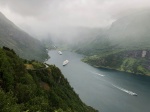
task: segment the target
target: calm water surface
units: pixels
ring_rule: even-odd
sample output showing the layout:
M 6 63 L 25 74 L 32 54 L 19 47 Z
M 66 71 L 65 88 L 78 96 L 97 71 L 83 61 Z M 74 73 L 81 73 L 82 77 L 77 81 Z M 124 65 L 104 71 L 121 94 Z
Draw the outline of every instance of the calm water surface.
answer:
M 127 73 L 125 73 L 114 71 L 102 69 L 98 69 L 91 66 L 87 64 L 82 62 L 81 60 L 83 56 L 79 54 L 67 51 L 64 51 L 62 55 L 59 55 L 57 51 L 49 51 L 49 54 L 51 58 L 46 62 L 49 64 L 54 64 L 61 69 L 62 72 L 66 78 L 67 78 L 71 85 L 82 100 L 82 101 L 100 111 L 101 112 L 150 112 L 150 77 L 144 76 L 134 75 Z M 63 61 L 67 59 L 68 61 L 69 59 L 69 64 L 65 66 L 62 66 Z M 135 96 L 131 95 L 131 92 L 135 93 L 139 96 Z

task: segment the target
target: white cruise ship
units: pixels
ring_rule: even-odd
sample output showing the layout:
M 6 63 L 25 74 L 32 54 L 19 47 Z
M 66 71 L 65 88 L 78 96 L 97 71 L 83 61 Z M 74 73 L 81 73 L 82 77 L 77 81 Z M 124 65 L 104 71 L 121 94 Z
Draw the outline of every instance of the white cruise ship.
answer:
M 67 65 L 69 62 L 70 61 L 66 60 L 63 62 L 63 66 Z
M 60 51 L 57 52 L 61 55 L 62 55 L 62 52 Z

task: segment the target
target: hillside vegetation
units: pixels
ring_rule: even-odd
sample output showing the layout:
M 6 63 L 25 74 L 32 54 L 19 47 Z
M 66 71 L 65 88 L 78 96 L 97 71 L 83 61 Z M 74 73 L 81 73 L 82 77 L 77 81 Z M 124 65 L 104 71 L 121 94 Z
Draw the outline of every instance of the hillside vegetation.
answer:
M 150 31 L 150 26 L 149 22 L 150 16 L 150 10 L 140 10 L 142 11 L 135 12 L 127 15 L 115 21 L 108 30 L 104 30 L 103 32 L 99 31 L 100 32 L 101 32 L 97 37 L 93 36 L 94 39 L 88 40 L 88 42 L 82 43 L 81 47 L 75 46 L 77 47 L 73 49 L 79 53 L 85 54 L 87 56 L 82 60 L 85 62 L 91 64 L 91 65 L 96 67 L 114 69 L 116 70 L 129 72 L 133 73 L 146 75 L 150 75 Z
M 69 85 L 68 81 L 64 77 L 59 69 L 53 65 L 46 65 L 42 63 L 33 60 L 33 61 L 24 60 L 19 58 L 14 51 L 6 47 L 5 46 L 2 50 L 0 47 L 0 112 L 95 112 L 97 111 L 90 107 L 85 105 L 80 99 L 78 95 L 74 92 L 73 88 Z
M 144 75 L 149 75 L 150 77 L 150 69 L 149 67 L 150 63 L 148 58 L 146 57 L 142 57 L 142 52 L 144 51 L 138 51 L 134 50 L 136 51 L 119 51 L 115 52 L 103 53 L 100 55 L 95 55 L 84 58 L 83 61 L 90 64 L 95 67 L 102 68 L 114 69 L 115 70 L 123 71 L 131 73 L 139 74 Z

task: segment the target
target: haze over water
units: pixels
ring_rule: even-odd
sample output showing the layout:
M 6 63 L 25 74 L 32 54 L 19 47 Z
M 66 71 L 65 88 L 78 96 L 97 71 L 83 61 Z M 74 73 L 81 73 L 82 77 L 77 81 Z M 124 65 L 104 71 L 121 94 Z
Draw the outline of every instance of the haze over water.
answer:
M 133 75 L 128 73 L 124 73 L 110 70 L 99 69 L 92 67 L 89 65 L 80 61 L 83 57 L 83 56 L 72 52 L 64 51 L 62 55 L 59 55 L 57 51 L 49 51 L 49 54 L 51 58 L 46 62 L 49 64 L 55 64 L 56 66 L 60 68 L 65 77 L 67 78 L 71 85 L 82 100 L 84 102 L 88 105 L 89 105 L 97 109 L 101 112 L 149 112 L 150 110 L 150 102 L 149 98 L 150 92 L 150 77 L 137 75 Z M 65 60 L 67 59 L 69 60 L 69 64 L 65 66 L 62 66 L 63 61 Z M 132 92 L 137 94 L 139 96 L 134 96 L 128 93 L 128 92 Z

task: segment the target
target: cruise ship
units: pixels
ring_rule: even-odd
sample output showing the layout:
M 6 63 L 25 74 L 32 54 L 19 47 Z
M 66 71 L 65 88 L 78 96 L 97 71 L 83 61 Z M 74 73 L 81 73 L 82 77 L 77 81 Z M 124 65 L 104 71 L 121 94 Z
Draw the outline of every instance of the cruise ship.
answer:
M 62 55 L 62 52 L 60 51 L 57 52 L 61 55 Z
M 63 62 L 63 66 L 67 65 L 69 62 L 70 61 L 66 60 Z

